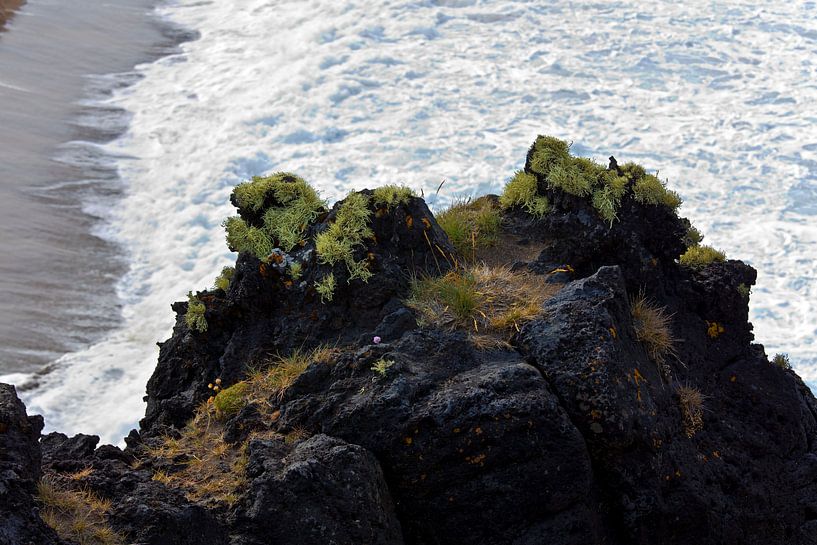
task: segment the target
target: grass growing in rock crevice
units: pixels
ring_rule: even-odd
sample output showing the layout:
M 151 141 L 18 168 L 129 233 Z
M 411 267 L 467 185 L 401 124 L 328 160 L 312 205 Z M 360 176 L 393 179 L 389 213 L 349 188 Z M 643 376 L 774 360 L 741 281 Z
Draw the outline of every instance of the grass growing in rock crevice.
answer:
M 633 321 L 633 327 L 637 338 L 644 346 L 649 356 L 658 366 L 664 376 L 668 379 L 668 374 L 665 363 L 668 357 L 675 354 L 675 345 L 676 341 L 671 331 L 671 316 L 667 314 L 666 309 L 647 299 L 643 292 L 631 300 L 631 313 Z
M 441 327 L 463 329 L 475 334 L 488 334 L 506 338 L 540 313 L 542 304 L 558 290 L 560 286 L 544 283 L 542 278 L 525 273 L 514 273 L 507 267 L 490 267 L 483 264 L 457 269 L 439 277 L 415 279 L 412 285 L 412 291 L 405 303 L 417 312 L 421 323 Z
M 41 519 L 63 539 L 79 545 L 122 545 L 126 542 L 124 538 L 112 529 L 106 516 L 111 507 L 110 501 L 102 499 L 90 491 L 83 489 L 73 489 L 59 483 L 49 476 L 44 476 L 38 484 L 36 498 L 42 505 L 40 512 Z
M 501 215 L 488 198 L 484 197 L 473 201 L 469 200 L 457 202 L 436 216 L 437 222 L 446 233 L 457 251 L 461 256 L 475 260 L 477 251 L 482 248 L 493 247 L 497 242 L 501 224 Z

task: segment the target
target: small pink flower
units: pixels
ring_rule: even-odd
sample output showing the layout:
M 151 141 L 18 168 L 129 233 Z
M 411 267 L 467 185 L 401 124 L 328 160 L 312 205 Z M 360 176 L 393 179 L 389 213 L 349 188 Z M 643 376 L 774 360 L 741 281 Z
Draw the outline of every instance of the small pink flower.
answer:
M 382 340 L 380 336 L 375 336 L 373 339 L 373 343 L 375 344 L 379 344 L 381 341 Z

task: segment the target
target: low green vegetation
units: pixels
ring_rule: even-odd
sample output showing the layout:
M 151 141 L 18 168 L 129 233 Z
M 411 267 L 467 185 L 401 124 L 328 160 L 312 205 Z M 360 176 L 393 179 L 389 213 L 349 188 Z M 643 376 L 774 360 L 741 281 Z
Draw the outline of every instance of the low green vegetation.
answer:
M 325 210 L 325 203 L 311 186 L 300 177 L 287 173 L 277 173 L 266 177 L 253 177 L 250 181 L 237 185 L 233 192 L 233 199 L 242 214 L 246 217 L 253 215 L 261 218 L 261 225 L 249 225 L 246 220 L 239 216 L 228 218 L 224 224 L 227 234 L 227 244 L 232 251 L 249 251 L 261 259 L 266 258 L 276 246 L 287 252 L 300 243 L 309 224 L 317 219 Z
M 477 249 L 496 245 L 500 229 L 501 217 L 500 213 L 487 198 L 481 198 L 474 201 L 467 200 L 454 204 L 436 217 L 438 223 L 445 232 L 460 255 L 474 257 Z
M 190 291 L 188 294 L 188 307 L 185 316 L 185 323 L 190 329 L 200 332 L 205 332 L 209 328 L 205 316 L 206 306 L 196 295 L 195 297 Z
M 248 386 L 243 382 L 239 382 L 229 387 L 219 391 L 213 399 L 213 405 L 216 411 L 217 416 L 223 419 L 227 419 L 237 414 L 246 404 L 244 397 Z
M 381 358 L 371 366 L 371 370 L 381 378 L 385 378 L 387 375 L 390 368 L 394 365 L 394 361 Z
M 235 268 L 228 266 L 222 269 L 222 271 L 215 281 L 215 288 L 222 290 L 226 292 L 235 273 Z
M 394 208 L 395 206 L 407 204 L 412 197 L 415 197 L 415 193 L 407 187 L 396 185 L 387 185 L 373 189 L 373 200 L 376 207 L 385 207 L 389 209 Z
M 772 364 L 782 369 L 786 369 L 787 370 L 791 369 L 791 364 L 788 354 L 776 353 L 772 360 Z
M 532 148 L 528 167 L 530 172 L 517 172 L 506 186 L 500 201 L 504 208 L 519 206 L 539 219 L 549 212 L 549 201 L 540 191 L 541 183 L 549 190 L 557 190 L 582 198 L 587 198 L 602 219 L 612 225 L 618 218 L 618 211 L 629 186 L 635 200 L 641 204 L 665 206 L 675 211 L 681 203 L 680 197 L 665 186 L 656 176 L 648 174 L 643 168 L 633 163 L 626 164 L 619 170 L 610 170 L 590 159 L 571 156 L 568 143 L 550 136 L 538 136 Z
M 521 207 L 534 217 L 541 218 L 545 216 L 550 208 L 548 199 L 544 196 L 538 194 L 537 189 L 537 181 L 535 176 L 529 173 L 522 171 L 517 171 L 513 177 L 509 180 L 500 198 L 500 204 L 505 208 L 510 208 L 516 206 Z
M 726 257 L 723 252 L 706 245 L 698 245 L 689 247 L 685 253 L 679 257 L 681 265 L 694 269 L 699 270 L 704 268 L 710 264 L 716 262 L 723 262 Z
M 300 279 L 302 275 L 302 271 L 303 265 L 299 262 L 292 262 L 289 267 L 290 275 L 292 280 L 296 281 Z
M 333 300 L 336 283 L 333 273 L 330 272 L 320 280 L 315 282 L 315 288 L 321 299 L 322 303 L 330 302 Z
M 694 226 L 691 223 L 683 240 L 684 243 L 687 248 L 700 245 L 703 239 L 703 236 L 699 230 Z
M 743 283 L 742 283 L 738 285 L 737 290 L 741 297 L 746 300 L 748 301 L 750 297 L 751 293 L 751 288 L 745 284 Z
M 543 283 L 539 276 L 513 272 L 507 267 L 492 267 L 485 265 L 476 265 L 451 271 L 444 276 L 416 279 L 412 283 L 412 290 L 406 304 L 417 311 L 420 323 L 467 330 L 477 334 L 489 334 L 507 336 L 527 321 L 539 314 L 542 304 L 558 290 L 559 286 Z
M 362 279 L 366 283 L 372 275 L 365 260 L 355 261 L 354 254 L 356 248 L 364 246 L 364 240 L 373 236 L 369 223 L 372 212 L 369 208 L 369 199 L 364 193 L 351 192 L 339 207 L 334 222 L 324 231 L 316 236 L 316 250 L 320 263 L 334 266 L 338 263 L 345 263 L 349 272 L 349 282 L 356 278 Z

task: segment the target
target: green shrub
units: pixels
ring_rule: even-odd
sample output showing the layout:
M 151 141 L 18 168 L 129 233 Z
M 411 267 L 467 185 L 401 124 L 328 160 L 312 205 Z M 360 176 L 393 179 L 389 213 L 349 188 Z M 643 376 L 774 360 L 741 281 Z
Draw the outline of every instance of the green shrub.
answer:
M 228 289 L 233 276 L 235 272 L 235 267 L 225 266 L 222 270 L 220 274 L 215 281 L 215 288 L 226 292 Z
M 703 236 L 698 229 L 694 226 L 691 223 L 683 240 L 684 243 L 687 248 L 700 245 L 703 239 Z
M 568 161 L 570 157 L 569 150 L 569 145 L 565 142 L 554 137 L 540 135 L 535 140 L 530 160 L 530 170 L 543 176 L 547 176 L 553 167 L 558 164 Z
M 509 208 L 515 206 L 523 207 L 527 212 L 537 218 L 541 218 L 545 216 L 549 210 L 549 203 L 547 197 L 537 194 L 537 181 L 534 175 L 521 171 L 517 171 L 513 177 L 508 181 L 500 198 L 500 203 L 503 208 Z
M 662 181 L 653 175 L 648 174 L 635 181 L 633 189 L 634 198 L 639 203 L 651 205 L 664 205 L 675 211 L 682 203 L 682 200 L 678 194 L 667 189 Z
M 646 170 L 642 166 L 637 164 L 633 162 L 628 162 L 620 167 L 623 175 L 631 181 L 635 181 L 640 179 L 647 175 Z
M 316 250 L 319 260 L 323 264 L 334 265 L 341 262 L 345 263 L 350 274 L 349 282 L 357 277 L 366 282 L 372 275 L 367 266 L 365 261 L 354 261 L 354 252 L 357 247 L 364 246 L 364 239 L 372 237 L 373 233 L 368 225 L 371 214 L 369 207 L 369 199 L 365 194 L 353 192 L 348 195 L 339 208 L 334 221 L 328 228 L 316 237 Z
M 188 295 L 188 308 L 185 317 L 185 322 L 189 329 L 204 333 L 209 328 L 205 316 L 206 306 L 200 299 L 189 292 Z
M 225 220 L 223 224 L 226 230 L 227 236 L 227 245 L 231 251 L 251 253 L 261 260 L 265 259 L 273 250 L 273 246 L 272 241 L 267 233 L 262 229 L 248 225 L 243 219 L 238 216 L 233 216 Z
M 415 197 L 415 193 L 407 187 L 395 185 L 387 185 L 373 189 L 373 200 L 376 207 L 385 207 L 389 209 L 402 204 L 407 204 L 412 197 Z
M 461 255 L 465 256 L 474 251 L 479 247 L 486 247 L 494 245 L 497 241 L 500 228 L 501 218 L 500 214 L 488 199 L 483 198 L 472 202 L 468 200 L 454 204 L 436 217 L 438 223 L 448 236 L 454 246 Z
M 244 397 L 248 390 L 248 386 L 246 382 L 239 382 L 218 392 L 213 399 L 213 406 L 215 407 L 217 415 L 221 418 L 226 419 L 236 415 L 243 407 L 247 405 L 247 399 Z
M 703 245 L 689 247 L 686 252 L 680 256 L 680 263 L 684 266 L 695 269 L 701 269 L 714 262 L 723 262 L 726 257 L 724 253 L 709 246 Z
M 329 273 L 320 280 L 315 282 L 315 286 L 316 290 L 320 296 L 322 303 L 333 301 L 334 292 L 336 285 L 335 279 L 333 273 Z
M 772 362 L 775 366 L 779 367 L 779 368 L 788 370 L 791 369 L 791 365 L 789 357 L 787 354 L 779 353 L 773 357 Z

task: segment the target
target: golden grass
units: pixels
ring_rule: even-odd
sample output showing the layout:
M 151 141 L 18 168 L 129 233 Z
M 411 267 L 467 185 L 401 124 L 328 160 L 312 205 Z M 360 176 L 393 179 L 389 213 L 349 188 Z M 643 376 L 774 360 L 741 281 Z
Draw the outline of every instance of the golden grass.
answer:
M 223 440 L 224 420 L 251 403 L 255 404 L 263 418 L 271 420 L 284 393 L 311 363 L 327 363 L 338 354 L 339 350 L 323 346 L 310 351 L 297 350 L 288 356 L 278 356 L 252 370 L 246 379 L 222 390 L 207 403 L 201 406 L 178 438 L 166 437 L 159 446 L 150 450 L 147 456 L 174 462 L 180 458 L 187 460 L 179 471 L 171 472 L 160 470 L 154 473 L 153 480 L 183 491 L 188 499 L 198 502 L 233 505 L 240 499 L 242 490 L 246 487 L 246 445 L 231 445 Z M 276 434 L 269 433 L 255 433 L 254 437 L 271 436 Z
M 452 271 L 441 277 L 417 279 L 413 282 L 411 295 L 405 303 L 418 312 L 421 323 L 453 328 L 469 330 L 477 337 L 488 335 L 506 336 L 519 329 L 522 324 L 540 314 L 542 304 L 561 287 L 544 283 L 541 277 L 525 273 L 514 273 L 507 266 L 493 267 L 482 264 Z M 480 345 L 489 346 L 484 338 L 479 338 Z
M 704 395 L 696 388 L 684 385 L 677 388 L 676 392 L 678 396 L 680 408 L 683 418 L 684 429 L 687 437 L 692 438 L 695 434 L 703 429 L 703 417 Z
M 120 545 L 125 543 L 125 539 L 111 528 L 106 517 L 111 505 L 109 501 L 100 498 L 90 491 L 85 489 L 73 490 L 59 484 L 46 475 L 38 484 L 37 497 L 43 506 L 39 514 L 47 525 L 54 529 L 61 538 L 79 545 Z
M 666 309 L 648 300 L 642 291 L 638 296 L 631 300 L 631 312 L 633 320 L 633 325 L 637 339 L 644 344 L 648 354 L 653 361 L 660 365 L 664 363 L 667 357 L 675 354 L 674 345 L 676 341 L 670 330 L 671 315 L 667 314 Z

